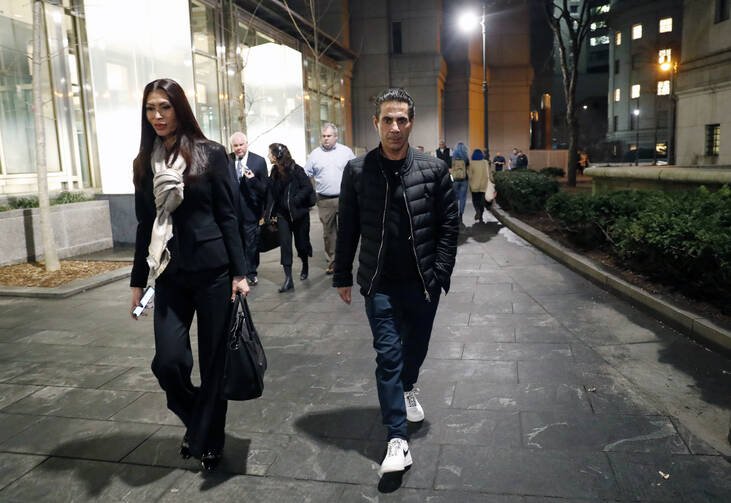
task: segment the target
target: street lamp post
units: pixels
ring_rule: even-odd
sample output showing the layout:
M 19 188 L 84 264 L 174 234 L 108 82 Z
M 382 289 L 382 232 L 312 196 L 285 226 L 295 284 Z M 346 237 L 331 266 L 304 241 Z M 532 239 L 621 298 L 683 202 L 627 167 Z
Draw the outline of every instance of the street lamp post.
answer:
M 479 18 L 479 23 L 481 27 L 482 37 L 482 62 L 483 72 L 482 91 L 483 95 L 484 143 L 485 153 L 489 163 L 490 158 L 489 149 L 488 120 L 488 93 L 487 76 L 486 53 L 486 6 L 484 0 L 482 3 L 482 14 Z M 464 13 L 459 20 L 459 25 L 463 31 L 470 32 L 475 26 L 478 19 L 473 13 Z
M 639 149 L 640 151 L 639 144 L 639 117 L 640 113 L 639 104 L 639 98 L 638 102 L 635 109 L 634 109 L 633 113 L 635 117 L 636 139 L 636 146 L 635 153 L 636 151 L 635 160 L 635 166 L 638 166 L 639 156 Z

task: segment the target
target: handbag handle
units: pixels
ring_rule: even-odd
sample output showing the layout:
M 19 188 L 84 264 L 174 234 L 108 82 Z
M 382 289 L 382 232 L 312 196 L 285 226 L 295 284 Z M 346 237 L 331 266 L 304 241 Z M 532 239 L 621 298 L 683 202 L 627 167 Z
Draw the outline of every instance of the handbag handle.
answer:
M 238 291 L 232 307 L 231 318 L 229 325 L 231 327 L 236 327 L 237 316 L 240 308 L 244 318 L 244 322 L 246 323 L 247 333 L 252 333 L 255 329 L 248 304 L 246 298 Z

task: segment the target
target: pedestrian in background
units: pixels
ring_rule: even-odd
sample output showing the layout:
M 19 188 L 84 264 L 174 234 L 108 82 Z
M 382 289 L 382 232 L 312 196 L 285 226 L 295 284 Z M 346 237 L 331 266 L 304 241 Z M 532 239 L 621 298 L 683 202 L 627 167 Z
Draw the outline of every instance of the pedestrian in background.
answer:
M 268 183 L 268 172 L 265 159 L 249 150 L 247 137 L 241 132 L 236 132 L 231 136 L 230 141 L 233 150 L 229 156 L 229 169 L 234 185 L 234 205 L 237 211 L 238 222 L 243 245 L 246 264 L 246 275 L 249 285 L 256 285 L 258 281 L 257 271 L 259 263 L 259 243 L 260 231 L 259 222 L 262 216 L 265 202 Z
M 194 116 L 185 93 L 177 83 L 169 79 L 159 79 L 148 83 L 143 92 L 140 150 L 133 163 L 137 228 L 134 259 L 130 284 L 132 288 L 132 310 L 139 305 L 150 273 L 155 282 L 154 336 L 155 348 L 152 370 L 166 394 L 168 408 L 178 416 L 187 428 L 179 452 L 184 459 L 193 456 L 200 460 L 205 471 L 213 471 L 222 459 L 227 402 L 219 397 L 225 353 L 225 338 L 232 301 L 237 293 L 245 295 L 250 291 L 245 277 L 245 262 L 235 209 L 227 156 L 223 146 L 205 138 Z M 197 319 L 198 357 L 201 383 L 199 387 L 190 382 L 193 360 L 190 338 L 190 327 L 194 314 Z
M 470 155 L 467 147 L 464 143 L 460 142 L 455 147 L 452 158 L 452 166 L 450 171 L 453 180 L 455 193 L 457 197 L 460 221 L 461 224 L 466 202 L 466 198 L 468 186 L 467 172 L 470 162 Z
M 339 197 L 340 188 L 343 170 L 348 161 L 355 157 L 350 148 L 337 142 L 338 138 L 338 129 L 333 123 L 326 123 L 321 130 L 321 146 L 311 152 L 306 162 L 304 169 L 307 176 L 314 178 L 317 197 L 318 215 L 323 227 L 323 235 L 325 251 L 328 263 L 326 274 L 332 274 L 334 270 L 334 263 Z
M 516 163 L 516 169 L 527 169 L 528 167 L 528 160 L 527 156 L 523 153 L 523 151 L 519 149 L 517 158 Z
M 518 150 L 517 148 L 513 148 L 512 152 L 509 157 L 509 161 L 508 168 L 510 170 L 516 169 L 519 169 L 518 162 Z
M 438 148 L 436 151 L 436 156 L 445 162 L 448 168 L 451 168 L 451 152 L 449 146 L 448 148 L 444 139 L 440 139 Z
M 310 227 L 310 217 L 309 212 L 314 194 L 314 189 L 303 168 L 295 163 L 287 147 L 280 143 L 274 143 L 269 146 L 269 159 L 273 167 L 270 176 L 269 193 L 265 218 L 276 214 L 280 244 L 280 262 L 284 269 L 285 279 L 278 292 L 282 293 L 294 289 L 292 274 L 293 257 L 292 252 L 292 242 L 294 236 L 294 244 L 298 255 L 303 263 L 299 280 L 306 280 L 308 276 L 308 258 L 312 256 L 312 248 L 309 235 Z
M 472 154 L 471 158 L 471 162 L 468 169 L 468 178 L 469 188 L 472 196 L 472 200 L 475 211 L 475 215 L 474 220 L 484 224 L 483 216 L 485 205 L 485 195 L 488 179 L 488 163 L 484 156 L 483 152 L 479 149 L 475 149 Z
M 494 170 L 497 172 L 502 171 L 505 167 L 506 160 L 505 159 L 500 152 L 497 152 L 497 154 L 494 158 L 493 160 Z
M 387 430 L 387 450 L 379 474 L 402 472 L 412 464 L 412 456 L 407 440 L 407 421 L 419 422 L 424 420 L 425 414 L 415 395 L 415 387 L 421 366 L 426 357 L 434 319 L 442 290 L 448 292 L 456 255 L 458 232 L 458 212 L 447 167 L 442 161 L 410 147 L 408 140 L 414 121 L 414 101 L 404 89 L 394 88 L 380 93 L 375 102 L 374 124 L 381 140 L 377 148 L 349 162 L 343 175 L 340 200 L 340 217 L 333 284 L 344 302 L 350 305 L 353 282 L 352 266 L 356 251 L 360 248 L 357 280 L 365 299 L 365 307 L 373 336 L 373 346 L 377 354 L 376 380 L 383 423 Z

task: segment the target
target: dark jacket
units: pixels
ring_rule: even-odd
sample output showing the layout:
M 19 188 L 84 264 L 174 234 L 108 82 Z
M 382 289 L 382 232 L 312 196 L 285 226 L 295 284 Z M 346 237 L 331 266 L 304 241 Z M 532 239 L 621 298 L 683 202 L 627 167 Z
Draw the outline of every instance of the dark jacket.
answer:
M 442 160 L 446 163 L 448 167 L 451 167 L 451 160 L 452 162 L 451 152 L 449 148 L 445 147 L 444 151 L 440 152 L 439 148 L 436 149 L 436 157 Z
M 223 146 L 207 140 L 198 142 L 194 148 L 203 150 L 202 155 L 207 161 L 202 173 L 185 184 L 183 201 L 172 214 L 174 235 L 168 244 L 171 255 L 171 261 L 162 275 L 174 274 L 176 270 L 199 271 L 228 265 L 230 274 L 235 277 L 241 277 L 245 275 L 243 250 L 235 211 L 227 156 Z M 152 228 L 156 213 L 153 192 L 153 171 L 148 167 L 148 175 L 143 180 L 142 187 L 135 192 L 135 209 L 138 222 L 135 246 L 135 253 L 130 285 L 134 287 L 146 287 L 149 270 L 146 260 Z
M 301 166 L 294 164 L 290 178 L 288 183 L 281 184 L 278 171 L 275 166 L 272 170 L 269 180 L 266 216 L 272 216 L 276 215 L 285 217 L 291 222 L 302 218 L 306 216 L 309 218 L 310 202 L 315 199 L 314 189 L 312 183 Z M 284 194 L 280 193 L 280 190 L 284 190 Z
M 254 178 L 248 178 L 244 176 L 239 181 L 235 166 L 236 158 L 234 153 L 229 154 L 229 169 L 234 185 L 234 201 L 238 219 L 242 224 L 243 222 L 254 223 L 259 222 L 263 214 L 266 198 L 268 172 L 264 158 L 254 153 L 249 151 L 246 165 L 254 174 Z
M 339 201 L 339 222 L 336 246 L 333 287 L 345 287 L 353 285 L 352 266 L 359 240 L 361 240 L 357 278 L 362 294 L 367 296 L 374 293 L 383 267 L 389 201 L 387 176 L 384 171 L 379 147 L 349 162 L 344 171 Z M 425 295 L 427 300 L 441 288 L 448 292 L 457 249 L 459 215 L 456 200 L 447 166 L 444 162 L 409 147 L 401 174 L 401 178 L 410 219 L 411 241 Z

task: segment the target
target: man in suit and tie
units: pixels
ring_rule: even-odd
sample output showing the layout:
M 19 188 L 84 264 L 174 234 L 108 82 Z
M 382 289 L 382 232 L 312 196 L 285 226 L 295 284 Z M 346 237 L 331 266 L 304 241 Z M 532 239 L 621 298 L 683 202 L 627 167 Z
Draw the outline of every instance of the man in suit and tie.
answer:
M 231 175 L 234 182 L 234 193 L 238 195 L 235 204 L 239 221 L 239 228 L 244 248 L 246 263 L 246 276 L 250 285 L 258 284 L 257 269 L 259 262 L 259 224 L 266 198 L 268 172 L 264 158 L 248 150 L 248 139 L 242 132 L 236 132 L 231 136 L 230 141 L 233 152 L 229 156 L 229 163 Z

